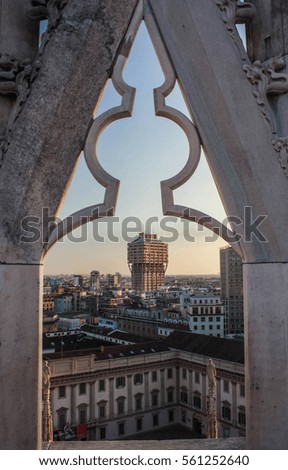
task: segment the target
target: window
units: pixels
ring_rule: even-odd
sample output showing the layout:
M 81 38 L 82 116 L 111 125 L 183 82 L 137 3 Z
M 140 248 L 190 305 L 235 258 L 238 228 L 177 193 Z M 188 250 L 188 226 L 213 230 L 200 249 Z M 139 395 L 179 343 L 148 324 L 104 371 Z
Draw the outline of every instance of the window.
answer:
M 229 393 L 229 381 L 224 380 L 223 383 L 223 390 L 225 393 Z
M 119 414 L 124 414 L 125 410 L 125 397 L 119 397 L 117 400 L 118 415 Z
M 158 390 L 154 390 L 151 392 L 151 396 L 152 406 L 158 406 L 158 398 L 159 392 Z
M 143 395 L 142 394 L 139 394 L 135 395 L 135 408 L 136 412 L 137 410 L 141 410 L 142 408 L 142 399 Z
M 105 380 L 99 380 L 99 392 L 104 391 L 105 391 Z
M 184 387 L 182 387 L 180 395 L 180 399 L 182 403 L 188 403 L 188 396 L 187 389 Z
M 79 386 L 79 395 L 85 395 L 86 393 L 86 383 L 80 383 Z
M 209 317 L 209 322 L 213 322 L 213 317 Z
M 188 369 L 184 368 L 182 370 L 182 377 L 183 379 L 187 379 L 187 370 Z
M 99 434 L 100 440 L 102 440 L 106 439 L 106 427 L 102 427 L 99 429 L 100 433 Z
M 200 373 L 197 371 L 195 371 L 195 383 L 199 384 L 200 382 Z
M 230 403 L 226 402 L 223 402 L 222 405 L 222 419 L 230 421 L 231 419 L 231 407 Z
M 182 422 L 185 423 L 186 423 L 187 419 L 187 415 L 186 411 L 182 411 L 181 416 Z
M 213 326 L 211 325 L 209 325 L 209 330 L 212 330 L 213 328 Z
M 99 419 L 104 419 L 106 416 L 106 402 L 100 402 L 98 405 Z
M 196 392 L 195 392 L 193 396 L 193 407 L 199 409 L 201 409 L 202 404 L 201 401 L 201 397 L 200 393 Z
M 125 382 L 125 377 L 117 377 L 116 380 L 116 388 L 124 388 L 125 386 L 126 380 Z
M 241 426 L 245 427 L 246 423 L 246 418 L 245 407 L 239 407 L 238 412 L 238 422 L 239 426 Z
M 120 422 L 122 423 L 118 423 L 118 435 L 124 435 L 125 433 L 125 422 Z
M 158 381 L 157 380 L 157 371 L 152 371 L 152 382 Z
M 143 383 L 143 374 L 135 374 L 134 377 L 134 385 L 138 385 Z
M 172 388 L 168 388 L 170 389 L 167 389 L 167 401 L 168 403 L 172 403 L 174 400 L 174 392 Z
M 173 377 L 173 370 L 174 369 L 170 368 L 168 369 L 167 370 L 167 379 L 172 379 Z
M 154 414 L 152 420 L 153 418 L 153 426 L 158 426 L 159 424 L 159 416 L 158 414 Z
M 170 422 L 174 422 L 174 410 L 169 410 L 168 413 L 168 421 Z
M 194 326 L 194 327 L 195 332 L 198 328 L 197 326 Z
M 79 406 L 78 414 L 79 416 L 79 424 L 85 424 L 87 421 L 87 409 L 86 405 L 84 406 Z
M 137 418 L 136 421 L 136 431 L 141 431 L 142 429 L 142 418 Z
M 202 325 L 201 328 L 201 330 L 205 330 L 205 325 Z
M 240 384 L 240 395 L 241 397 L 245 397 L 245 384 Z
M 197 316 L 196 318 L 195 316 L 193 319 L 193 322 L 197 322 L 198 320 Z M 197 312 L 196 311 L 196 313 L 197 313 Z
M 205 317 L 201 317 L 201 322 L 205 322 L 206 321 Z
M 59 400 L 61 398 L 65 398 L 66 396 L 66 386 L 59 386 L 58 391 L 58 396 Z
M 58 415 L 58 429 L 62 430 L 66 424 L 67 422 L 67 410 L 66 408 L 62 408 L 57 411 Z

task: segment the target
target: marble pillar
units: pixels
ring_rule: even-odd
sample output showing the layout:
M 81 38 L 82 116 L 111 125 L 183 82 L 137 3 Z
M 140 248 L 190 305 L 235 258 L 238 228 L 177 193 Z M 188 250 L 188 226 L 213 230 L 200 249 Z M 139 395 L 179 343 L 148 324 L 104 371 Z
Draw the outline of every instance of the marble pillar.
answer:
M 0 414 L 1 418 L 0 437 L 0 449 L 35 449 L 41 446 L 42 387 L 42 371 L 41 344 L 38 339 L 42 332 L 42 266 L 32 265 L 16 265 L 0 264 L 0 309 L 1 317 L 0 340 Z
M 288 289 L 283 288 L 283 281 L 287 286 L 288 272 L 288 263 L 276 263 L 274 264 L 245 264 L 243 269 L 244 285 L 246 294 L 244 298 L 245 326 L 245 356 L 246 360 L 245 367 L 246 382 L 245 386 L 247 406 L 246 411 L 246 431 L 248 448 L 255 449 L 288 449 L 287 425 L 288 417 L 287 397 L 288 393 L 288 317 L 287 313 L 288 297 Z

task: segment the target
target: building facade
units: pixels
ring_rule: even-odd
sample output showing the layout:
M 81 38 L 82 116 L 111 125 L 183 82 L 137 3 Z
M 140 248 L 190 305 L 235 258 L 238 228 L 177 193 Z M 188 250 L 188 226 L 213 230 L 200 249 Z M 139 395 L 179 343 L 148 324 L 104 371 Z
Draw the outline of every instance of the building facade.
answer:
M 190 297 L 186 304 L 186 311 L 189 324 L 190 330 L 196 333 L 212 336 L 223 337 L 224 335 L 224 327 L 225 313 L 224 309 L 225 303 L 221 301 L 220 296 L 205 295 L 203 296 L 198 296 Z
M 139 235 L 135 240 L 128 244 L 128 263 L 132 278 L 132 289 L 138 292 L 151 290 L 151 291 L 159 289 L 159 287 L 165 283 L 165 274 L 168 263 L 168 245 L 157 239 L 157 235 L 140 233 Z
M 208 381 L 206 367 L 209 359 L 207 355 L 165 346 L 163 342 L 118 347 L 114 354 L 111 349 L 88 355 L 62 357 L 50 355 L 48 359 L 52 374 L 51 379 L 51 388 L 54 434 L 56 439 L 65 428 L 73 429 L 76 436 L 79 427 L 84 431 L 81 438 L 95 440 L 113 440 L 132 437 L 137 440 L 137 435 L 179 423 L 199 436 L 207 436 L 208 392 Z M 219 437 L 233 437 L 245 435 L 245 397 L 243 360 L 237 360 L 235 355 L 235 362 L 221 359 L 213 358 L 217 373 L 217 412 Z M 213 339 L 194 334 L 203 347 L 203 340 Z M 229 341 L 216 338 L 212 340 Z
M 243 282 L 242 261 L 239 255 L 230 247 L 226 247 L 221 249 L 220 250 L 220 263 L 221 285 L 221 299 L 226 303 L 225 326 L 225 334 L 238 335 L 244 335 L 244 317 L 243 294 Z

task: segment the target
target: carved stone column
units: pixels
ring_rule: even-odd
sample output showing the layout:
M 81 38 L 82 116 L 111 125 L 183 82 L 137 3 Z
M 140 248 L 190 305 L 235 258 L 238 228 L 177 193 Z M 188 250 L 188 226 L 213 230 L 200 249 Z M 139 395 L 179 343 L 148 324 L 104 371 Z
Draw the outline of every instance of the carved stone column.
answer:
M 149 372 L 144 372 L 144 405 L 146 411 L 149 407 Z
M 160 392 L 161 406 L 165 406 L 165 369 L 161 369 L 160 372 Z M 176 394 L 179 387 L 177 385 L 176 390 Z M 178 401 L 177 402 L 178 404 Z
M 128 414 L 131 414 L 133 411 L 134 403 L 133 405 L 132 388 L 132 376 L 130 373 L 127 377 L 127 398 L 128 404 L 127 402 L 128 408 Z
M 70 388 L 70 421 L 71 425 L 75 425 L 77 423 L 76 408 L 76 396 L 77 386 L 76 384 L 72 384 Z
M 232 424 L 233 426 L 237 426 L 237 386 L 236 382 L 232 381 L 231 383 L 232 389 L 232 403 L 231 416 Z
M 95 381 L 91 382 L 90 383 L 90 391 L 89 412 L 89 420 L 92 424 L 95 420 Z
M 114 400 L 114 378 L 109 378 L 109 417 L 111 420 L 114 416 L 114 405 L 115 407 Z

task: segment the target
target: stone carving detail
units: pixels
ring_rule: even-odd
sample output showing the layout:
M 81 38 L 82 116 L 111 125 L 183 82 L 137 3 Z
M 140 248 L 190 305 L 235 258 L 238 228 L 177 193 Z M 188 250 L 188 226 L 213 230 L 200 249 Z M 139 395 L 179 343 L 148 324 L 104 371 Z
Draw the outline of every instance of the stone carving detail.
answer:
M 0 54 L 0 95 L 15 95 L 15 102 L 11 111 L 4 135 L 0 136 L 0 168 L 3 161 L 4 156 L 10 144 L 13 127 L 15 122 L 19 116 L 23 105 L 26 101 L 31 91 L 31 86 L 38 74 L 41 64 L 38 60 L 32 62 L 28 59 L 21 63 L 15 59 L 5 54 Z
M 17 94 L 16 78 L 20 70 L 20 63 L 14 58 L 7 54 L 0 54 L 0 95 Z
M 235 27 L 235 24 L 240 23 L 247 23 L 252 20 L 256 13 L 256 9 L 254 5 L 250 3 L 246 2 L 242 2 L 239 0 L 216 0 L 216 5 L 218 6 L 222 13 L 223 20 L 239 52 L 243 61 L 247 61 L 247 55 L 242 42 Z
M 278 73 L 285 68 L 285 61 L 280 57 L 276 57 L 268 61 L 264 66 L 259 60 L 255 62 L 251 65 L 247 64 L 243 65 L 243 69 L 254 88 L 253 92 L 264 116 L 271 126 L 272 131 L 275 135 L 277 133 L 276 118 L 273 112 L 270 104 L 268 100 L 268 95 L 273 95 L 286 93 L 288 90 L 288 75 L 284 73 Z
M 218 426 L 217 422 L 216 401 L 216 369 L 214 363 L 210 357 L 207 367 L 208 387 L 209 405 L 207 421 L 207 439 L 218 439 Z
M 46 46 L 59 24 L 62 15 L 62 11 L 68 0 L 31 0 L 31 7 L 26 12 L 27 16 L 33 19 L 38 20 L 48 19 L 48 25 L 43 37 L 37 56 L 34 62 L 28 59 L 21 63 L 14 58 L 4 54 L 0 54 L 0 95 L 15 95 L 15 103 L 10 114 L 4 135 L 0 136 L 0 169 L 3 162 L 4 156 L 10 144 L 13 127 L 21 112 L 22 108 L 30 93 L 32 84 L 36 78 L 41 67 L 42 59 L 42 55 Z
M 281 57 L 276 57 L 263 64 L 259 61 L 255 61 L 253 65 L 243 64 L 243 69 L 254 88 L 253 93 L 255 97 L 263 115 L 270 125 L 272 132 L 276 137 L 272 143 L 275 150 L 279 155 L 279 163 L 286 176 L 288 176 L 288 137 L 280 137 L 277 133 L 277 117 L 269 101 L 269 96 L 283 94 L 288 92 L 288 74 L 281 72 L 285 67 L 285 60 Z
M 287 177 L 288 177 L 288 137 L 284 137 L 277 139 L 273 140 L 273 144 L 274 148 L 279 155 L 279 161 L 280 165 L 284 172 Z
M 69 0 L 30 0 L 31 6 L 26 12 L 27 16 L 35 20 L 43 20 L 48 19 L 48 24 L 45 32 L 42 39 L 39 53 L 43 52 L 43 51 L 51 37 L 57 28 L 60 22 L 62 15 L 63 8 L 64 8 L 68 1 Z
M 51 376 L 51 372 L 48 361 L 45 361 L 43 365 L 43 378 L 42 399 L 43 403 L 42 418 L 42 442 L 53 442 L 53 429 L 52 418 L 51 397 L 50 382 Z

